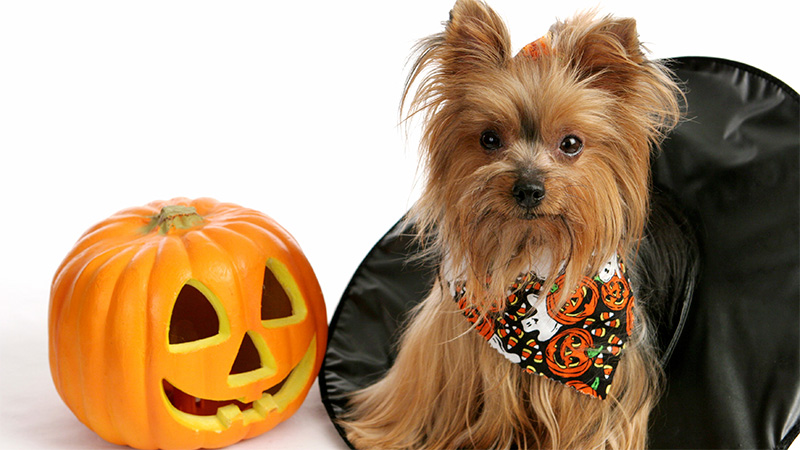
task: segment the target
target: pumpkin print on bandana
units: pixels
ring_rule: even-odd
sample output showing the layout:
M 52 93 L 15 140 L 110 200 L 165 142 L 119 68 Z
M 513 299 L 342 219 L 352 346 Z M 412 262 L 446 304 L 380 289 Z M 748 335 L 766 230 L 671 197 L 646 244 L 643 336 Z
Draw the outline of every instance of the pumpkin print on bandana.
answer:
M 475 329 L 489 344 L 510 361 L 519 365 L 529 373 L 542 375 L 571 387 L 584 394 L 602 399 L 606 398 L 625 343 L 632 333 L 634 298 L 624 263 L 614 255 L 594 277 L 585 277 L 560 309 L 556 309 L 557 293 L 563 288 L 564 274 L 559 275 L 542 300 L 544 279 L 533 273 L 522 274 L 508 290 L 505 310 L 483 312 L 471 304 L 463 283 L 457 282 L 452 284 L 454 299 L 465 316 Z

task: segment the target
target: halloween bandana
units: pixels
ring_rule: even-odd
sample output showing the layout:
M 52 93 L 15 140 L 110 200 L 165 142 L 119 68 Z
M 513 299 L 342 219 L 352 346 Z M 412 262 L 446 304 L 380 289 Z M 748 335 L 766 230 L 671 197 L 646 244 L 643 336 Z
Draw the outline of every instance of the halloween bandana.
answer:
M 451 285 L 454 300 L 473 327 L 492 347 L 509 360 L 519 365 L 529 373 L 542 375 L 571 387 L 585 394 L 605 399 L 626 341 L 632 333 L 634 298 L 623 262 L 615 256 L 603 266 L 595 277 L 584 277 L 563 306 L 556 311 L 556 295 L 562 287 L 564 279 L 563 272 L 555 281 L 548 291 L 542 291 L 544 280 L 533 272 L 521 275 L 507 292 L 505 311 L 483 313 L 471 303 L 463 282 L 456 282 Z

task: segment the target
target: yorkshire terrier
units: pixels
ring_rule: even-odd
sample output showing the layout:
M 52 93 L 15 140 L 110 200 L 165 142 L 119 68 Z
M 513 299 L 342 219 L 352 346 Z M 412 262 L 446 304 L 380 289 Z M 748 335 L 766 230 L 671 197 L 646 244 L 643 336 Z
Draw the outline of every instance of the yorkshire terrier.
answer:
M 664 137 L 680 120 L 681 91 L 666 66 L 645 57 L 633 20 L 582 14 L 554 25 L 548 34 L 513 55 L 506 27 L 494 11 L 478 0 L 458 0 L 443 31 L 422 41 L 403 96 L 410 115 L 424 117 L 421 151 L 426 180 L 421 197 L 410 212 L 421 241 L 426 242 L 439 265 L 437 283 L 406 324 L 394 364 L 380 381 L 352 395 L 350 413 L 342 423 L 349 441 L 358 448 L 415 449 L 491 448 L 604 449 L 643 449 L 646 445 L 648 417 L 659 396 L 662 375 L 647 309 L 649 293 L 662 291 L 637 285 L 659 277 L 646 274 L 659 268 L 639 267 L 650 209 L 650 159 Z

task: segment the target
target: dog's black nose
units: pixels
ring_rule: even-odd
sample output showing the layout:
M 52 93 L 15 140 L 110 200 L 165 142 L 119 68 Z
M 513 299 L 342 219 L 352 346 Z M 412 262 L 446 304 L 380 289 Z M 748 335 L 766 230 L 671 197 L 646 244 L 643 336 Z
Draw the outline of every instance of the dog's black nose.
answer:
M 519 206 L 527 209 L 531 209 L 539 205 L 545 197 L 545 189 L 544 184 L 540 180 L 520 179 L 514 185 L 512 189 L 512 195 Z

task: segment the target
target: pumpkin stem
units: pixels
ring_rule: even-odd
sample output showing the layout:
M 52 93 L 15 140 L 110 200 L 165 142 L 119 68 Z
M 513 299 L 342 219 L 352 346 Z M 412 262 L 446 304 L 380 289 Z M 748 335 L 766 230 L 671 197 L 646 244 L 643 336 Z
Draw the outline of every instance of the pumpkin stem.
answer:
M 162 208 L 159 214 L 150 217 L 150 221 L 143 231 L 147 233 L 157 229 L 160 234 L 166 235 L 173 227 L 180 230 L 188 229 L 201 224 L 205 220 L 197 212 L 195 207 L 179 205 L 167 205 Z

